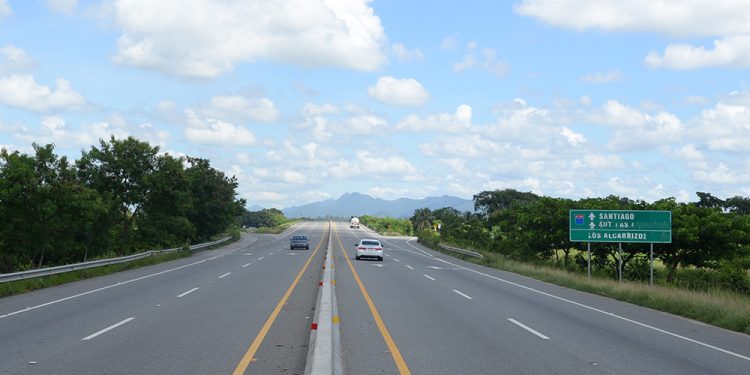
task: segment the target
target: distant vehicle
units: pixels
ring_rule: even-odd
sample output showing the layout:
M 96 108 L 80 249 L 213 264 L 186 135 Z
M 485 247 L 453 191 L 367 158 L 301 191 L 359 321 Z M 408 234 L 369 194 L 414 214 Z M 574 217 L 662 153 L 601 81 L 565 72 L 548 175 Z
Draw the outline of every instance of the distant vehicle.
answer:
M 352 217 L 350 224 L 350 228 L 359 228 L 359 219 L 356 217 Z
M 383 248 L 379 240 L 373 239 L 361 239 L 356 245 L 356 255 L 355 257 L 357 261 L 363 258 L 375 258 L 379 261 L 383 261 Z
M 297 236 L 293 236 L 290 240 L 290 249 L 293 250 L 298 248 L 301 249 L 309 249 L 309 244 L 308 237 L 303 235 L 299 235 Z

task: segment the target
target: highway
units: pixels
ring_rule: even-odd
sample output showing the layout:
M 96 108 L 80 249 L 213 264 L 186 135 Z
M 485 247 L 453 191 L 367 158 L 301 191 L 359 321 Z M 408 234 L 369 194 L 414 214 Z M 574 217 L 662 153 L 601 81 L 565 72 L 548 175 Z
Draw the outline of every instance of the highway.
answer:
M 750 337 L 637 306 L 544 283 L 532 279 L 467 263 L 422 247 L 410 238 L 383 238 L 365 228 L 351 229 L 340 221 L 333 226 L 332 245 L 344 372 L 353 374 L 750 374 Z M 304 222 L 279 235 L 246 234 L 238 242 L 180 260 L 0 299 L 0 374 L 303 374 L 308 342 L 327 238 L 328 222 Z M 365 237 L 383 240 L 386 256 L 383 262 L 354 260 L 353 243 Z M 311 250 L 288 250 L 289 237 L 294 234 L 309 234 Z

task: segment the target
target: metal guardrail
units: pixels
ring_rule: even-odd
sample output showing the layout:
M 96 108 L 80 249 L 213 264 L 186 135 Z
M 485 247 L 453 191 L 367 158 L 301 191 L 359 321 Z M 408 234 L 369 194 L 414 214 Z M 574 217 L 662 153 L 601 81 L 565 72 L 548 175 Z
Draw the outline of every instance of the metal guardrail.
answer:
M 122 263 L 131 261 L 143 258 L 157 254 L 161 254 L 179 251 L 182 247 L 160 250 L 152 250 L 137 254 L 114 258 L 104 259 L 67 265 L 45 268 L 5 274 L 0 274 L 0 283 L 51 275 L 107 265 Z M 208 247 L 228 241 L 231 237 L 227 237 L 219 240 L 204 243 L 190 246 L 190 250 L 196 250 Z
M 482 254 L 475 252 L 450 246 L 439 244 L 438 246 L 442 249 L 456 252 L 481 259 L 484 259 L 484 256 Z

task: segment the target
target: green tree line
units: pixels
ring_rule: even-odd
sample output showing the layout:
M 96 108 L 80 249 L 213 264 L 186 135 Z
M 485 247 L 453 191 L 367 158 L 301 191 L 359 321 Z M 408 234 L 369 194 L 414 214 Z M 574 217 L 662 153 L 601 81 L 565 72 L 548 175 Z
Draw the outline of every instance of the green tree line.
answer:
M 400 219 L 389 217 L 377 217 L 369 215 L 364 215 L 359 217 L 360 223 L 382 234 L 389 235 L 413 235 L 413 227 L 411 222 L 407 219 Z
M 119 140 L 113 137 L 108 141 L 100 140 L 98 145 L 82 151 L 79 160 L 69 161 L 67 157 L 55 154 L 54 145 L 33 145 L 33 153 L 10 152 L 3 148 L 0 153 L 0 273 L 79 262 L 95 257 L 125 255 L 139 250 L 175 246 L 206 240 L 226 230 L 244 210 L 245 201 L 237 198 L 237 180 L 212 167 L 208 160 L 191 157 L 179 157 L 159 153 L 160 148 L 131 137 Z
M 738 196 L 724 200 L 704 192 L 698 192 L 697 202 L 678 202 L 673 198 L 662 199 L 652 203 L 615 196 L 574 200 L 541 196 L 509 189 L 482 192 L 474 196 L 475 212 L 460 212 L 452 208 L 443 208 L 435 210 L 418 209 L 410 220 L 419 237 L 431 245 L 439 241 L 484 251 L 500 253 L 509 258 L 528 262 L 549 263 L 573 271 L 585 272 L 587 265 L 584 255 L 586 243 L 569 242 L 569 209 L 663 210 L 672 212 L 672 242 L 668 244 L 655 244 L 655 256 L 664 265 L 661 276 L 666 284 L 677 284 L 695 289 L 719 288 L 750 293 L 750 198 Z M 632 280 L 647 280 L 649 272 L 649 244 L 623 244 L 624 255 L 623 260 L 624 276 Z M 617 277 L 617 243 L 592 243 L 592 264 L 596 273 L 610 277 Z M 440 232 L 431 229 L 436 223 L 440 223 Z

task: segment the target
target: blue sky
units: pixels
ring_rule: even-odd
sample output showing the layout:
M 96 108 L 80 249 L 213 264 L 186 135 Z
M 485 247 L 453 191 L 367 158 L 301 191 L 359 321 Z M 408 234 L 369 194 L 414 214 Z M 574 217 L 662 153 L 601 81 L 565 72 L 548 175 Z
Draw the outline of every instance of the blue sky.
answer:
M 54 143 L 59 154 L 75 158 L 101 138 L 134 136 L 159 146 L 163 152 L 209 158 L 214 166 L 239 179 L 240 193 L 252 206 L 285 207 L 331 198 L 355 191 L 387 199 L 449 194 L 467 198 L 483 190 L 511 188 L 557 197 L 581 198 L 613 194 L 651 201 L 667 197 L 695 201 L 695 191 L 707 191 L 723 198 L 750 193 L 750 99 L 746 79 L 750 61 L 750 3 L 744 1 L 560 0 L 479 1 L 293 0 L 288 1 L 128 0 L 85 1 L 67 0 L 0 1 L 0 147 L 30 153 L 32 143 Z

